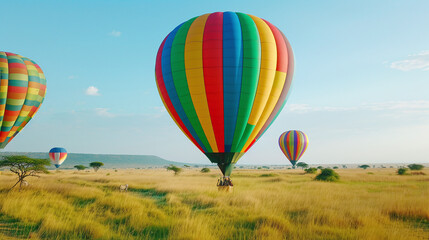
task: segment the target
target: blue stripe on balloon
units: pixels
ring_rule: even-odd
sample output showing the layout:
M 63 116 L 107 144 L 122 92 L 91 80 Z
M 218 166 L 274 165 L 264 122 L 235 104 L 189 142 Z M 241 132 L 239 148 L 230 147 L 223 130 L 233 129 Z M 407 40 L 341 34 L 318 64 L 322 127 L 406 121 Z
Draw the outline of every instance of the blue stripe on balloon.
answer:
M 242 76 L 243 49 L 241 27 L 240 22 L 236 13 L 230 12 L 224 12 L 223 17 L 223 68 L 224 90 L 224 120 L 225 142 L 225 152 L 230 152 L 235 130 L 238 112 L 240 96 Z
M 53 153 L 67 153 L 66 149 L 58 147 L 54 147 L 56 148 L 53 148 L 48 152 Z
M 171 49 L 173 41 L 177 32 L 183 24 L 183 22 L 171 32 L 168 36 L 165 42 L 162 52 L 161 65 L 162 63 L 162 73 L 165 86 L 168 95 L 171 101 L 173 106 L 177 113 L 180 119 L 199 145 L 203 150 L 204 152 L 208 152 L 204 145 L 199 138 L 188 118 L 182 106 L 177 93 L 174 83 L 171 68 Z

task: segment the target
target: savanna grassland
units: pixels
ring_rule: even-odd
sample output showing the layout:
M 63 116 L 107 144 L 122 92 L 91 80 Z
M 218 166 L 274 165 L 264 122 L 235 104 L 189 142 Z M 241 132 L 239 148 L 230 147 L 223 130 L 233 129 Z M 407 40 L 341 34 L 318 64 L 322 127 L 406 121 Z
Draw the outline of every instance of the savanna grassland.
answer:
M 200 173 L 198 169 L 186 169 L 178 177 L 164 169 L 152 170 L 101 170 L 97 173 L 64 170 L 28 180 L 31 185 L 22 190 L 7 191 L 16 181 L 15 176 L 2 171 L 0 177 L 0 239 L 172 239 L 427 239 L 429 235 L 429 170 L 422 170 L 426 175 L 397 176 L 394 169 L 338 169 L 342 181 L 335 183 L 313 181 L 314 174 L 303 174 L 303 170 L 235 170 L 232 176 L 235 185 L 232 193 L 218 192 L 215 184 L 219 176 L 218 171 L 213 169 L 210 173 Z M 122 193 L 117 189 L 120 184 L 130 184 L 129 192 Z

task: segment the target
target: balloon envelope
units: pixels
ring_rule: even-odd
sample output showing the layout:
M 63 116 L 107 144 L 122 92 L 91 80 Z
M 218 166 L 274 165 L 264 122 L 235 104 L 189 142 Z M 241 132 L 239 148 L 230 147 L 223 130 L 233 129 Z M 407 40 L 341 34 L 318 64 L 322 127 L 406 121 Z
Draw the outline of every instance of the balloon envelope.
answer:
M 306 134 L 301 131 L 295 130 L 291 130 L 286 132 L 285 132 L 280 136 L 279 141 L 279 145 L 282 151 L 292 164 L 294 167 L 296 163 L 299 160 L 306 150 L 308 146 L 308 138 Z
M 62 163 L 64 162 L 67 157 L 67 153 L 66 149 L 59 147 L 53 147 L 49 152 L 49 156 L 52 162 L 55 166 L 57 168 L 59 168 Z
M 37 112 L 41 105 L 44 99 L 46 91 L 46 80 L 42 70 L 34 61 L 16 54 L 0 51 L 0 77 L 1 81 L 0 100 L 0 149 L 2 149 L 21 131 Z
M 224 175 L 229 176 L 236 162 L 262 135 L 274 120 L 285 104 L 292 80 L 294 62 L 291 46 L 282 32 L 269 22 L 255 16 L 242 13 L 228 12 L 217 12 L 193 18 L 177 26 L 164 40 L 158 50 L 155 69 L 156 80 L 160 96 L 170 115 L 183 132 L 213 163 L 217 163 Z

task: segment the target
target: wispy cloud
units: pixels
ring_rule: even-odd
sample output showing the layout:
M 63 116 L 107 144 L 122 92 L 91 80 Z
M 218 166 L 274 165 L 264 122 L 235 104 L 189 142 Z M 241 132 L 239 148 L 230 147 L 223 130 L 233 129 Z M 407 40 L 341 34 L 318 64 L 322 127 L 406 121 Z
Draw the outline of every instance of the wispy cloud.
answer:
M 76 78 L 76 76 L 72 75 L 71 75 L 67 77 L 69 78 L 67 79 L 71 80 Z
M 120 37 L 122 33 L 119 31 L 114 30 L 110 32 L 109 35 L 115 37 Z
M 105 117 L 112 118 L 116 116 L 115 114 L 111 113 L 110 113 L 108 108 L 96 108 L 95 111 L 96 115 L 97 115 L 101 117 Z
M 165 112 L 166 110 L 164 106 L 154 106 L 153 108 L 156 112 L 161 113 Z
M 418 70 L 428 71 L 429 69 L 429 51 L 423 51 L 417 54 L 409 55 L 406 59 L 398 61 L 392 62 L 390 65 L 391 68 L 396 69 L 403 71 Z
M 402 113 L 429 113 L 429 101 L 421 100 L 416 101 L 393 101 L 373 103 L 367 103 L 357 106 L 344 107 L 326 106 L 318 107 L 307 104 L 292 104 L 286 105 L 286 111 L 296 113 L 304 113 L 325 111 L 326 112 L 352 111 L 362 110 L 373 111 L 398 111 Z
M 99 93 L 99 89 L 94 86 L 90 86 L 85 90 L 85 94 L 91 96 L 100 96 L 101 94 Z

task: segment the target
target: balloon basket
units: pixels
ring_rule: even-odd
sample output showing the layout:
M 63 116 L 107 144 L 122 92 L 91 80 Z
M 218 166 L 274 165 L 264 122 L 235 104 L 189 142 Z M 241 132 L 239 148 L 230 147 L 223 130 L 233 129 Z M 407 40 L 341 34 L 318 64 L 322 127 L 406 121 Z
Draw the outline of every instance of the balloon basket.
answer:
M 218 186 L 218 191 L 221 192 L 233 192 L 233 186 Z

